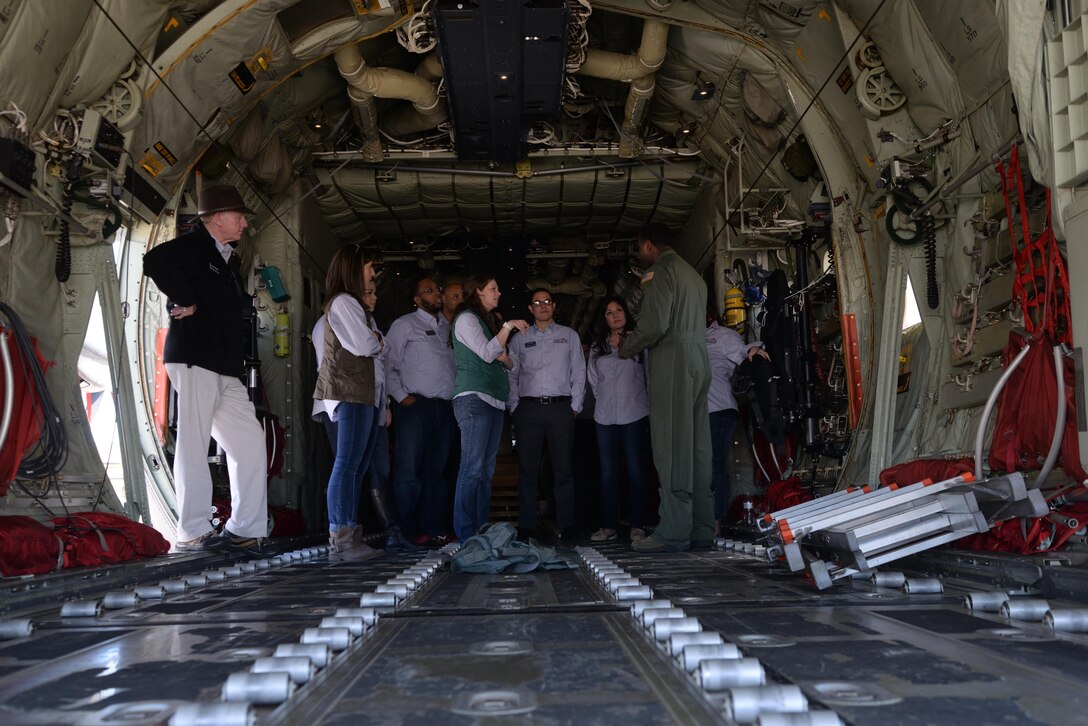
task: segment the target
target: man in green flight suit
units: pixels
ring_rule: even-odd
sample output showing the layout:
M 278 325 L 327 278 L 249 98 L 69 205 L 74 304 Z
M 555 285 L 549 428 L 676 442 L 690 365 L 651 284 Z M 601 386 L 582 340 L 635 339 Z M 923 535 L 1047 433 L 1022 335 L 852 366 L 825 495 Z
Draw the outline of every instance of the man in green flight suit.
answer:
M 638 255 L 645 272 L 641 280 L 643 296 L 635 330 L 621 342 L 620 357 L 629 358 L 649 348 L 649 383 L 652 450 L 660 481 L 660 522 L 653 535 L 632 544 L 640 552 L 675 552 L 711 546 L 714 527 L 713 498 L 710 490 L 712 455 L 707 398 L 710 382 L 710 367 L 705 339 L 706 285 L 698 273 L 671 248 L 671 232 L 660 223 L 652 223 L 638 234 Z

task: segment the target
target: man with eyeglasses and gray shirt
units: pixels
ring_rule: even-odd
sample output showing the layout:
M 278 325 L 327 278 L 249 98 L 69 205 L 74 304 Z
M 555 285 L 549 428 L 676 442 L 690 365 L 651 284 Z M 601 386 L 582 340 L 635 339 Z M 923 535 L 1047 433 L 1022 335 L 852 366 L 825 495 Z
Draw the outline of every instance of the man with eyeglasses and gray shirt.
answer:
M 509 375 L 510 387 L 508 406 L 513 416 L 518 440 L 520 493 L 519 536 L 523 538 L 535 533 L 538 524 L 537 493 L 543 445 L 547 441 L 553 471 L 556 517 L 563 544 L 572 544 L 576 539 L 574 506 L 575 500 L 572 455 L 575 416 L 582 410 L 586 377 L 586 364 L 579 336 L 573 329 L 554 322 L 556 306 L 549 289 L 539 288 L 532 292 L 529 308 L 536 323 L 509 341 L 508 352 L 515 364 Z
M 394 402 L 393 423 L 395 440 L 394 485 L 401 524 L 405 536 L 421 543 L 440 545 L 448 541 L 447 503 L 448 491 L 443 473 L 457 429 L 451 404 L 456 370 L 453 350 L 450 344 L 450 324 L 442 314 L 443 304 L 442 290 L 432 278 L 423 278 L 417 282 L 413 299 L 417 310 L 395 320 L 386 337 L 386 362 L 389 393 Z

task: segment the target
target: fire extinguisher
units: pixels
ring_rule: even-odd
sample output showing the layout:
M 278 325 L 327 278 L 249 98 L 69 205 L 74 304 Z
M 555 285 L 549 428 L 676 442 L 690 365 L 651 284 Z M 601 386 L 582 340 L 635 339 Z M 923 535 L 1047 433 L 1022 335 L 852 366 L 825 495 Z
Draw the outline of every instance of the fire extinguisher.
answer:
M 746 310 L 743 291 L 737 287 L 731 287 L 726 292 L 724 298 L 724 313 L 726 326 L 732 328 L 742 334 L 745 332 L 746 324 Z
M 286 357 L 290 355 L 290 319 L 286 307 L 281 307 L 275 316 L 275 323 L 273 331 L 274 353 L 275 357 Z

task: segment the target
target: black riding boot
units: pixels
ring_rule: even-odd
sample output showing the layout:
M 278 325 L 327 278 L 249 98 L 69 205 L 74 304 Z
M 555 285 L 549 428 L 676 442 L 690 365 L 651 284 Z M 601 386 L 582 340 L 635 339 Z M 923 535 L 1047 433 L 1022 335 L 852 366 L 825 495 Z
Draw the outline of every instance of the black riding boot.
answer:
M 382 525 L 386 531 L 385 550 L 411 550 L 418 549 L 417 546 L 405 539 L 397 522 L 393 497 L 389 491 L 381 488 L 372 488 L 370 491 L 375 510 Z

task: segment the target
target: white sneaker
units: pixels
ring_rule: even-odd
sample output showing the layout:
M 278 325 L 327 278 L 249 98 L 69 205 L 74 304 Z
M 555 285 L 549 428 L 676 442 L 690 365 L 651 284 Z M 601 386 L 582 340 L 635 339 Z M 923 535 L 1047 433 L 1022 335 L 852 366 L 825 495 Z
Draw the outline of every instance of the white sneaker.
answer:
M 590 539 L 595 542 L 610 541 L 617 539 L 617 533 L 615 529 L 601 528 L 592 534 Z
M 647 536 L 645 531 L 641 528 L 632 528 L 630 532 L 630 538 L 633 543 L 639 541 L 643 539 Z

